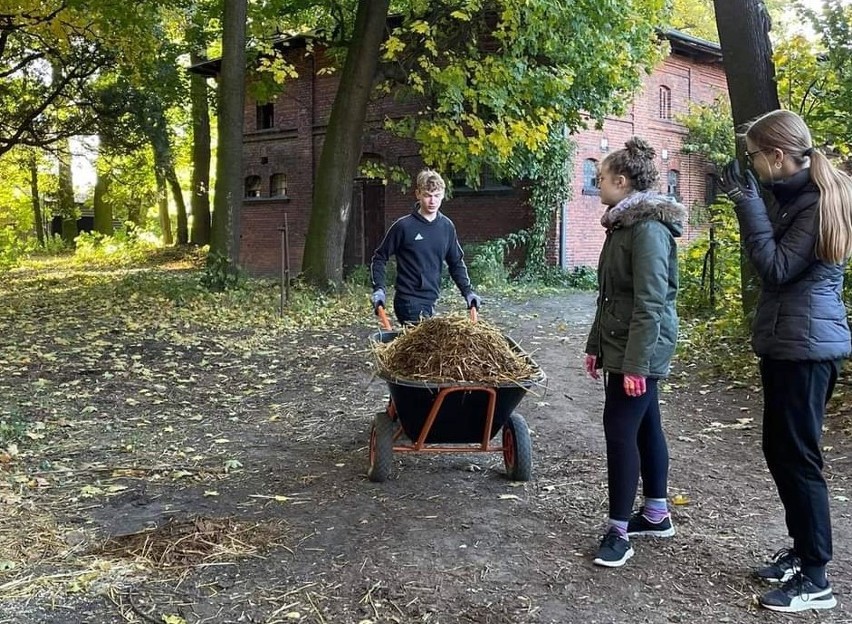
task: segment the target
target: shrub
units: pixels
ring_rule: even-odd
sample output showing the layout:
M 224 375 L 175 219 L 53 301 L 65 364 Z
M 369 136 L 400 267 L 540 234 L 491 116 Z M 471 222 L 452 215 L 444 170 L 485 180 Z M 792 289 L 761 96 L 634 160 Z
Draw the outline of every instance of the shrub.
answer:
M 505 262 L 505 242 L 501 238 L 483 243 L 467 245 L 465 252 L 466 260 L 471 280 L 475 288 L 486 287 L 497 287 L 506 285 L 509 280 L 509 270 Z
M 127 227 L 118 230 L 112 235 L 107 235 L 97 232 L 82 232 L 75 239 L 75 260 L 80 263 L 90 265 L 128 266 L 142 262 L 155 250 L 160 246 L 158 240 L 153 234 L 140 231 L 128 222 Z

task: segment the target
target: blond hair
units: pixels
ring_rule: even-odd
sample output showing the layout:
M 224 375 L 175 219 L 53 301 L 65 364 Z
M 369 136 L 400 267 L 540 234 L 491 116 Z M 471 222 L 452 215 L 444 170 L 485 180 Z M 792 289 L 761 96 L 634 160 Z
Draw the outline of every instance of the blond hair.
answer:
M 430 169 L 424 169 L 418 173 L 416 180 L 416 190 L 422 192 L 429 192 L 444 191 L 446 187 L 443 179 L 440 174 Z
M 852 255 L 852 178 L 835 167 L 825 155 L 813 148 L 811 134 L 803 119 L 794 112 L 783 110 L 774 110 L 750 122 L 745 133 L 758 149 L 780 149 L 797 164 L 802 165 L 810 158 L 811 178 L 820 191 L 818 212 L 819 229 L 815 252 L 821 261 L 836 264 L 844 262 Z

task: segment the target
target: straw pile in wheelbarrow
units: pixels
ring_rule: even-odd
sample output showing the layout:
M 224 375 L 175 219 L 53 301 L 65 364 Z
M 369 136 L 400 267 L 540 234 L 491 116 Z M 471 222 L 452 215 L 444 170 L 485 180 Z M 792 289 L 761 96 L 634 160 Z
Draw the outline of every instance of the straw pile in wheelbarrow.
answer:
M 379 366 L 383 373 L 395 378 L 433 382 L 461 382 L 494 385 L 508 383 L 522 383 L 535 379 L 539 371 L 524 354 L 512 348 L 507 340 L 496 327 L 484 321 L 472 322 L 464 315 L 447 315 L 428 318 L 414 326 L 404 328 L 400 335 L 390 342 L 374 344 L 374 349 Z

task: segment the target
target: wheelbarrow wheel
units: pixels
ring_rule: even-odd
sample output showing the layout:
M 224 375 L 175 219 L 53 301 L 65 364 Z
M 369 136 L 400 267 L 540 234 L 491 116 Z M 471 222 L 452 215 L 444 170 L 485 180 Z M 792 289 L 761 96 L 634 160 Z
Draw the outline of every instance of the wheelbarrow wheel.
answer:
M 532 453 L 530 432 L 526 421 L 520 414 L 513 412 L 503 427 L 502 433 L 504 462 L 508 478 L 515 481 L 530 481 L 532 472 Z
M 393 458 L 393 444 L 394 424 L 387 412 L 383 411 L 376 414 L 373 420 L 370 437 L 368 478 L 374 482 L 384 482 L 390 475 Z

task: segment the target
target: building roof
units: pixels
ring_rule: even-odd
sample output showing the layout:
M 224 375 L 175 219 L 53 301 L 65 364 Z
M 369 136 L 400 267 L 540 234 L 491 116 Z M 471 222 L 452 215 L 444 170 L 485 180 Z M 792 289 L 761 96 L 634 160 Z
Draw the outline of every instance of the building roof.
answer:
M 714 63 L 722 61 L 722 50 L 718 43 L 698 38 L 674 29 L 659 29 L 659 34 L 669 40 L 672 52 L 698 61 Z M 275 46 L 298 48 L 305 46 L 308 39 L 320 38 L 320 34 L 311 32 L 296 35 L 282 34 L 275 37 Z M 221 70 L 221 58 L 211 59 L 189 66 L 188 71 L 207 77 L 217 77 Z
M 683 32 L 673 29 L 660 30 L 661 35 L 668 39 L 673 52 L 692 58 L 698 61 L 711 62 L 721 62 L 723 57 L 721 47 L 718 43 L 694 37 Z

